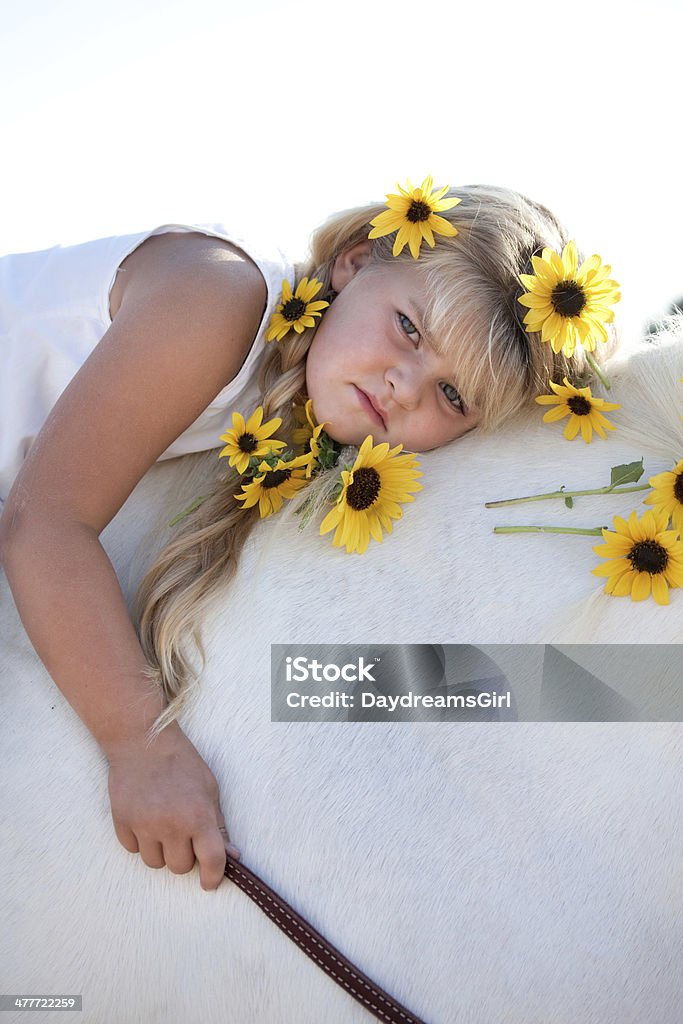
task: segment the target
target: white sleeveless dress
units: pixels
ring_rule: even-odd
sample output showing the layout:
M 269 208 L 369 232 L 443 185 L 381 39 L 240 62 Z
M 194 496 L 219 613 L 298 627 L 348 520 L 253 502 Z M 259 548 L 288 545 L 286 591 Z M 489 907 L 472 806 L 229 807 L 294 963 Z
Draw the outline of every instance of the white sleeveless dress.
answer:
M 231 426 L 230 413 L 237 410 L 246 415 L 259 401 L 256 372 L 266 352 L 264 340 L 270 317 L 280 299 L 283 280 L 294 283 L 294 268 L 277 248 L 266 253 L 231 233 L 222 224 L 166 224 L 140 233 L 106 238 L 75 245 L 0 257 L 0 500 L 5 500 L 29 448 L 57 400 L 110 326 L 109 299 L 120 263 L 148 237 L 169 232 L 198 232 L 231 242 L 243 250 L 260 269 L 267 287 L 267 306 L 253 344 L 238 374 L 213 400 L 201 415 L 158 458 L 162 460 L 223 445 L 218 436 Z

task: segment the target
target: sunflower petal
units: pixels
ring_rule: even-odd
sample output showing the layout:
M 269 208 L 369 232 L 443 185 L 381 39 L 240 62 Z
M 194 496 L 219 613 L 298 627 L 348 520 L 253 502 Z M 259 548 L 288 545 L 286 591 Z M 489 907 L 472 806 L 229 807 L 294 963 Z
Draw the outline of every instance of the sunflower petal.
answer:
M 591 443 L 592 441 L 593 427 L 589 416 L 580 416 L 580 427 L 582 439 L 586 443 Z
M 453 237 L 458 234 L 457 229 L 447 220 L 437 214 L 431 214 L 427 223 L 432 230 L 436 233 L 444 236 Z
M 592 570 L 592 574 L 598 576 L 609 576 L 623 572 L 632 568 L 631 563 L 626 559 L 622 557 L 617 557 L 604 562 L 597 566 Z
M 543 415 L 542 420 L 545 422 L 555 422 L 571 414 L 570 408 L 565 404 L 550 410 Z
M 580 427 L 580 418 L 576 416 L 572 415 L 565 428 L 564 435 L 567 440 L 573 440 L 576 436 Z
M 577 251 L 575 242 L 572 240 L 567 243 L 563 250 L 562 257 L 562 262 L 565 274 L 567 279 L 574 279 L 576 274 L 578 263 Z
M 669 588 L 662 574 L 652 576 L 651 588 L 652 586 L 652 595 L 657 604 L 664 605 L 669 605 Z
M 626 596 L 631 594 L 633 586 L 637 578 L 640 574 L 634 570 L 630 570 L 617 578 L 610 592 L 615 596 Z
M 650 595 L 651 589 L 651 575 L 646 572 L 638 572 L 631 588 L 631 596 L 633 601 L 640 601 L 644 600 Z

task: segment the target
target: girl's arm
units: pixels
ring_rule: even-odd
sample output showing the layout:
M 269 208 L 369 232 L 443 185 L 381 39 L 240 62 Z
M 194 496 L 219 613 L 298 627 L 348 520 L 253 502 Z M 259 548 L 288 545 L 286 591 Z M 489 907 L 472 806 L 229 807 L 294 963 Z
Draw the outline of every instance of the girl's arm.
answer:
M 223 241 L 193 234 L 171 234 L 150 238 L 128 258 L 112 325 L 60 398 L 32 447 L 6 502 L 0 524 L 0 554 L 25 629 L 52 678 L 109 758 L 112 808 L 117 837 L 130 852 L 140 852 L 146 864 L 182 873 L 191 870 L 196 854 L 203 888 L 216 888 L 223 876 L 226 848 L 217 827 L 223 824 L 215 778 L 175 721 L 147 750 L 144 735 L 165 704 L 142 673 L 145 662 L 119 583 L 98 537 L 150 466 L 198 416 L 239 369 L 258 329 L 267 296 L 262 274 L 243 253 Z

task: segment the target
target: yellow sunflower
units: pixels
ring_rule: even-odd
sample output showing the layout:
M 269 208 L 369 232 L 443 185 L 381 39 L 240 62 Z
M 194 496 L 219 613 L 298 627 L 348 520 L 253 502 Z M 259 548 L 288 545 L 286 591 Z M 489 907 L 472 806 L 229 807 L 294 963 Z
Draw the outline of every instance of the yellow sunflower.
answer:
M 653 506 L 660 512 L 670 518 L 674 529 L 678 530 L 683 537 L 683 460 L 680 460 L 671 471 L 658 474 L 647 481 L 654 488 L 654 492 L 645 499 L 644 503 Z
M 291 499 L 307 484 L 306 468 L 312 457 L 308 454 L 288 461 L 278 458 L 276 465 L 272 467 L 266 462 L 261 463 L 253 480 L 242 487 L 243 494 L 233 496 L 239 501 L 244 501 L 243 508 L 250 508 L 258 503 L 260 518 L 265 518 L 280 510 L 284 499 Z
M 651 593 L 658 605 L 669 604 L 669 587 L 683 587 L 683 544 L 677 530 L 667 530 L 668 516 L 654 510 L 648 510 L 639 522 L 636 511 L 631 512 L 628 522 L 619 516 L 614 516 L 614 533 L 603 528 L 602 533 L 605 544 L 592 548 L 597 553 L 608 560 L 592 570 L 593 575 L 607 577 L 604 591 L 615 596 L 625 596 L 630 594 L 633 601 L 645 600 Z
M 322 283 L 315 278 L 309 280 L 305 277 L 299 282 L 293 294 L 289 282 L 285 280 L 282 287 L 282 300 L 278 305 L 276 311 L 272 314 L 268 330 L 265 337 L 266 343 L 275 340 L 280 341 L 292 328 L 301 335 L 305 328 L 315 326 L 315 318 L 321 316 L 321 311 L 330 304 L 324 300 L 312 301 L 318 293 L 322 287 Z
M 225 447 L 219 454 L 219 458 L 229 456 L 229 465 L 236 466 L 238 473 L 244 473 L 248 467 L 250 458 L 265 456 L 271 451 L 280 451 L 286 443 L 269 436 L 279 428 L 282 422 L 279 417 L 262 424 L 264 408 L 259 405 L 246 423 L 241 413 L 232 413 L 232 427 L 218 439 L 227 442 Z
M 312 400 L 308 399 L 304 406 L 294 406 L 294 417 L 301 426 L 295 428 L 292 435 L 294 444 L 297 450 L 304 454 L 309 452 L 314 456 L 307 468 L 306 476 L 310 479 L 314 466 L 314 460 L 317 461 L 320 453 L 319 437 L 325 425 L 316 423 L 313 411 Z
M 346 546 L 347 552 L 365 553 L 371 537 L 382 542 L 382 528 L 389 533 L 393 530 L 392 519 L 400 519 L 403 513 L 400 504 L 415 500 L 410 492 L 422 489 L 416 478 L 422 475 L 416 468 L 419 464 L 412 455 L 399 455 L 402 444 L 390 449 L 388 442 L 373 446 L 372 434 L 362 444 L 352 469 L 341 473 L 343 487 L 335 506 L 324 519 L 320 527 L 321 536 L 335 528 L 333 546 Z
M 458 234 L 456 228 L 445 218 L 438 216 L 438 211 L 445 211 L 457 205 L 461 200 L 457 198 L 442 199 L 450 186 L 433 191 L 433 178 L 429 175 L 419 188 L 414 188 L 408 180 L 406 190 L 396 183 L 401 195 L 390 194 L 386 196 L 388 209 L 369 222 L 373 230 L 367 235 L 370 239 L 382 237 L 397 230 L 397 235 L 393 245 L 393 255 L 398 256 L 407 243 L 414 259 L 418 259 L 420 248 L 424 239 L 431 248 L 435 245 L 434 234 L 453 237 Z
M 575 243 L 571 240 L 564 248 L 561 256 L 549 247 L 543 248 L 542 257 L 532 256 L 532 263 L 535 273 L 530 275 L 522 274 L 518 278 L 528 290 L 517 301 L 529 310 L 524 318 L 527 332 L 541 331 L 541 341 L 550 343 L 554 352 L 562 351 L 567 358 L 573 356 L 577 343 L 592 352 L 595 348 L 596 337 L 605 342 L 609 339 L 605 324 L 614 321 L 614 311 L 609 307 L 620 299 L 619 284 L 609 277 L 611 266 L 603 264 L 599 255 L 593 255 L 578 266 L 578 256 Z
M 573 440 L 580 428 L 582 439 L 587 443 L 591 443 L 593 429 L 604 439 L 606 439 L 605 428 L 611 430 L 616 429 L 602 413 L 620 408 L 619 404 L 609 403 L 602 399 L 592 396 L 591 387 L 575 388 L 565 376 L 563 386 L 549 380 L 549 385 L 556 394 L 539 396 L 534 400 L 539 404 L 557 406 L 544 414 L 543 422 L 556 422 L 569 414 L 570 418 L 565 428 L 564 435 L 566 439 Z

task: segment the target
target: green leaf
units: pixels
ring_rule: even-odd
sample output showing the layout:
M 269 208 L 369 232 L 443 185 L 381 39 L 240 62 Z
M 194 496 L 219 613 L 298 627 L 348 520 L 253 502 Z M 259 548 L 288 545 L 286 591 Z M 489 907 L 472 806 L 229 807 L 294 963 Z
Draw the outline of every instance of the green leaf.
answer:
M 571 496 L 567 496 L 564 500 L 566 507 L 572 509 L 574 504 L 573 499 Z
M 323 469 L 330 469 L 336 464 L 342 446 L 335 442 L 323 429 L 318 438 L 318 442 L 320 450 L 318 461 Z
M 644 471 L 642 456 L 639 461 L 612 467 L 611 474 L 610 487 L 613 488 L 620 485 L 633 482 L 634 483 L 638 482 Z

